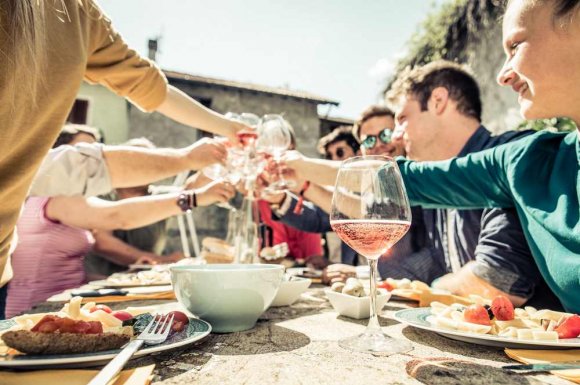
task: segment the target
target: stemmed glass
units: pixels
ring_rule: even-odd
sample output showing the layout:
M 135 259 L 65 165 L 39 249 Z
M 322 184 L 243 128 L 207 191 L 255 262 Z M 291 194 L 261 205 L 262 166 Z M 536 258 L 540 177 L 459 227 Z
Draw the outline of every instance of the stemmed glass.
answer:
M 288 122 L 284 120 L 282 116 L 273 114 L 263 115 L 263 117 L 258 129 L 258 139 L 257 144 L 258 150 L 262 151 L 267 154 L 271 155 L 278 171 L 278 180 L 272 183 L 268 186 L 268 190 L 275 191 L 284 190 L 292 186 L 290 182 L 285 180 L 279 170 L 279 162 L 283 153 L 290 148 L 292 142 L 292 138 Z
M 411 224 L 411 212 L 407 196 L 397 164 L 392 158 L 377 156 L 364 156 L 351 158 L 343 162 L 339 170 L 333 195 L 330 219 L 332 228 L 344 242 L 357 252 L 367 258 L 370 266 L 370 318 L 367 328 L 362 334 L 339 341 L 341 347 L 355 351 L 386 355 L 405 352 L 412 349 L 412 345 L 407 341 L 394 339 L 383 333 L 379 324 L 376 309 L 376 283 L 378 259 L 406 234 Z

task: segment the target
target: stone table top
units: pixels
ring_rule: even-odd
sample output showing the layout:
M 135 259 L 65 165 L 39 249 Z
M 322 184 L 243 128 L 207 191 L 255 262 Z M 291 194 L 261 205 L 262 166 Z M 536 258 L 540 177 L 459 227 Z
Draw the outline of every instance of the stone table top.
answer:
M 572 384 L 567 381 L 548 374 L 517 374 L 504 371 L 499 367 L 513 362 L 498 348 L 477 345 L 451 340 L 434 333 L 410 327 L 393 320 L 392 316 L 395 311 L 407 308 L 413 304 L 402 302 L 389 302 L 380 314 L 379 320 L 384 331 L 392 337 L 411 341 L 414 347 L 411 352 L 384 357 L 348 351 L 339 347 L 337 341 L 343 338 L 361 333 L 369 320 L 356 320 L 338 315 L 327 301 L 322 288 L 310 288 L 296 303 L 289 307 L 271 308 L 263 314 L 254 328 L 248 331 L 228 334 L 212 334 L 195 344 L 169 351 L 155 354 L 131 361 L 129 367 L 156 364 L 153 384 L 175 385 L 188 384 L 277 384 L 281 385 L 308 384 L 442 384 Z M 111 304 L 112 308 L 149 305 L 163 301 L 135 301 Z M 62 304 L 46 303 L 34 309 L 36 312 L 53 311 L 59 309 Z

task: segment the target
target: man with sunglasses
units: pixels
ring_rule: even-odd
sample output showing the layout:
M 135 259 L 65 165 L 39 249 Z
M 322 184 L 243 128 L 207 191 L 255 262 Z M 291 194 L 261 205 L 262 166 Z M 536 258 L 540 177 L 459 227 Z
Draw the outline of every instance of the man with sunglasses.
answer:
M 339 126 L 323 137 L 318 141 L 317 151 L 327 159 L 332 160 L 342 161 L 352 157 L 359 151 L 360 145 L 352 132 L 353 130 L 353 126 Z
M 394 112 L 385 106 L 376 105 L 372 105 L 365 110 L 353 128 L 353 134 L 360 142 L 361 148 L 361 152 L 367 155 L 381 155 L 393 157 L 405 155 L 404 146 L 401 140 L 393 141 L 393 131 L 395 127 L 394 116 Z

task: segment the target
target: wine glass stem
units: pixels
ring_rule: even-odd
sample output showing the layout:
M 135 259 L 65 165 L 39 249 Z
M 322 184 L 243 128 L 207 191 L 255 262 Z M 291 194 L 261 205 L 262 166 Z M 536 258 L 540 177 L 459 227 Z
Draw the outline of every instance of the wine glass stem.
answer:
M 376 279 L 378 272 L 378 259 L 368 259 L 370 270 L 370 317 L 369 322 L 367 328 L 367 332 L 380 331 L 380 326 L 376 310 Z

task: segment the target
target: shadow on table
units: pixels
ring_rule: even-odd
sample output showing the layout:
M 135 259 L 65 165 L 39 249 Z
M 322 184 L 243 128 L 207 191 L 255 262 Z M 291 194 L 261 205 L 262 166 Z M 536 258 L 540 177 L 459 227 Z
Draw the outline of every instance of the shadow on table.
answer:
M 409 375 L 422 383 L 432 385 L 445 385 L 450 384 L 473 385 L 489 384 L 516 385 L 523 385 L 530 384 L 529 380 L 521 374 L 503 370 L 503 369 L 487 365 L 482 365 L 469 362 L 461 361 L 445 358 L 433 358 L 429 359 L 417 359 L 409 361 L 406 366 L 406 370 Z
M 488 359 L 496 361 L 511 362 L 503 353 L 503 348 L 486 346 L 458 341 L 447 338 L 435 333 L 407 326 L 402 332 L 403 335 L 414 343 L 435 348 L 445 352 L 457 354 L 482 359 Z
M 306 346 L 310 343 L 310 338 L 302 333 L 276 325 L 269 323 L 259 323 L 252 329 L 247 331 L 227 334 L 211 334 L 198 348 L 212 354 L 219 355 L 251 355 L 272 353 L 290 351 Z
M 207 362 L 211 359 L 212 355 L 199 350 L 199 344 L 193 344 L 186 347 L 174 349 L 160 353 L 148 355 L 141 358 L 130 361 L 126 368 L 131 368 L 155 364 L 155 381 L 162 381 L 182 374 L 192 370 L 196 370 L 200 371 Z
M 369 319 L 368 318 L 362 319 L 355 319 L 348 317 L 340 315 L 336 317 L 339 320 L 357 324 L 365 326 L 369 323 Z M 401 323 L 393 319 L 380 316 L 378 316 L 379 323 L 381 327 L 387 327 L 396 325 Z

